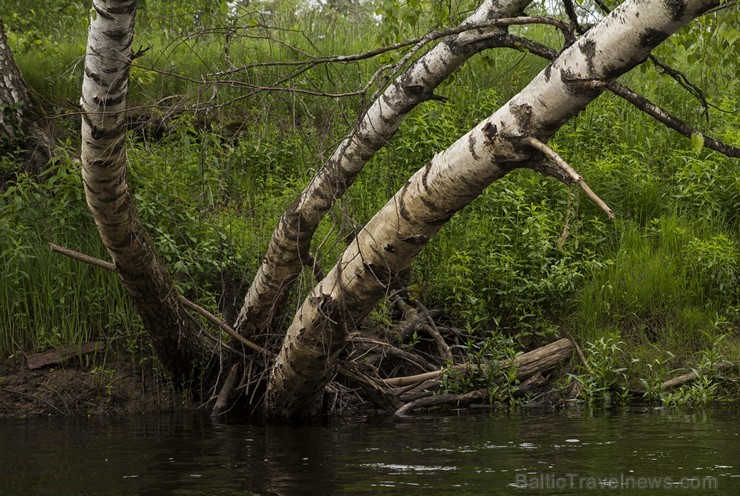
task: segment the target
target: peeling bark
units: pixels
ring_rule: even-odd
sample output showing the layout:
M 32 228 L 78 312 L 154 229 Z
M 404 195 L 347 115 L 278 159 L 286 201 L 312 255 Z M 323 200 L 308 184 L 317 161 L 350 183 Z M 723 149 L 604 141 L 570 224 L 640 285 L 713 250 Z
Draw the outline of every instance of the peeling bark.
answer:
M 414 63 L 373 103 L 294 203 L 281 218 L 273 234 L 266 254 L 249 289 L 234 328 L 246 336 L 266 331 L 284 308 L 288 291 L 309 259 L 309 247 L 314 233 L 323 217 L 351 185 L 367 161 L 392 138 L 407 114 L 416 106 L 432 98 L 434 89 L 469 58 L 483 49 L 496 44 L 496 39 L 484 34 L 503 31 L 500 27 L 486 30 L 471 30 L 445 39 Z M 532 0 L 487 0 L 461 25 L 475 25 L 488 20 L 518 15 Z
M 166 269 L 157 256 L 136 212 L 126 179 L 125 128 L 125 113 L 129 69 L 133 54 L 131 49 L 137 0 L 94 0 L 85 64 L 81 103 L 83 109 L 82 128 L 82 171 L 86 198 L 102 240 L 110 255 L 129 295 L 134 302 L 163 365 L 171 372 L 177 386 L 189 386 L 200 371 L 201 352 L 195 325 L 185 314 L 173 282 Z
M 644 60 L 654 47 L 682 26 L 719 2 L 702 0 L 683 1 L 679 14 L 674 2 L 630 0 L 621 5 L 576 43 L 566 50 L 514 98 L 419 170 L 389 202 L 364 227 L 329 274 L 316 286 L 297 312 L 272 370 L 266 398 L 266 410 L 269 415 L 281 418 L 302 417 L 315 411 L 319 394 L 334 373 L 337 355 L 350 329 L 367 314 L 386 291 L 395 275 L 407 268 L 429 238 L 457 212 L 481 193 L 484 188 L 514 168 L 528 166 L 539 152 L 524 143 L 523 138 L 534 137 L 544 143 L 569 119 L 579 112 L 602 92 L 589 82 L 611 81 Z

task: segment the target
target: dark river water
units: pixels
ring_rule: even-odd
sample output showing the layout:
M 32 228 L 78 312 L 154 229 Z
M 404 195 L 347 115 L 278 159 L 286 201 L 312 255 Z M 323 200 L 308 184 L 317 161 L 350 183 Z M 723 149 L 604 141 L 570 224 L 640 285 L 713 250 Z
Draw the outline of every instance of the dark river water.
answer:
M 206 416 L 190 415 L 74 418 L 38 418 L 0 422 L 0 494 L 79 495 L 152 495 L 269 494 L 290 495 L 393 494 L 416 495 L 637 494 L 740 495 L 740 413 L 737 409 L 682 412 L 650 408 L 634 408 L 591 415 L 581 412 L 504 414 L 484 412 L 475 414 L 389 418 L 361 418 L 308 427 L 268 426 L 249 420 L 214 423 Z

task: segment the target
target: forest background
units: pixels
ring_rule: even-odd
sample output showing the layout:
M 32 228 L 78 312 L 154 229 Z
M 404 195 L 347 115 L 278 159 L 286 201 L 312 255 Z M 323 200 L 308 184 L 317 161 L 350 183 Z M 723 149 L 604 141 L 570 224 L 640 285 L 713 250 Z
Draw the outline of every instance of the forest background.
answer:
M 415 262 L 406 287 L 411 296 L 442 312 L 440 319 L 470 335 L 467 353 L 478 356 L 532 348 L 568 335 L 618 380 L 643 389 L 683 368 L 710 370 L 721 360 L 739 361 L 740 176 L 737 162 L 673 132 L 614 95 L 605 94 L 555 134 L 549 144 L 577 169 L 617 216 L 611 222 L 577 190 L 523 169 L 498 181 L 438 232 Z M 132 67 L 130 96 L 129 177 L 142 219 L 184 296 L 231 319 L 257 268 L 276 223 L 368 103 L 375 87 L 360 92 L 380 66 L 400 59 L 401 50 L 347 63 L 319 64 L 302 72 L 267 63 L 363 52 L 460 23 L 475 2 L 263 1 L 242 2 L 140 1 L 136 40 L 146 51 Z M 48 168 L 40 174 L 23 170 L 20 152 L 0 156 L 0 356 L 97 340 L 119 343 L 134 354 L 149 346 L 137 314 L 115 275 L 50 252 L 49 242 L 107 259 L 86 205 L 79 170 L 79 98 L 89 11 L 87 3 L 69 1 L 1 0 L 0 13 L 10 45 L 36 105 L 42 109 L 60 147 Z M 318 265 L 326 272 L 356 233 L 415 170 L 518 92 L 548 63 L 517 50 L 499 49 L 476 55 L 436 90 L 447 101 L 431 101 L 413 110 L 390 143 L 376 155 L 319 228 L 312 249 Z M 662 44 L 654 54 L 678 69 L 707 97 L 708 107 L 648 61 L 621 80 L 704 133 L 731 144 L 740 143 L 737 9 L 712 25 L 699 21 Z M 560 33 L 548 26 L 522 26 L 528 37 L 558 48 L 562 43 Z M 394 308 L 389 298 L 374 311 L 364 326 L 380 328 L 393 326 Z M 289 300 L 297 308 L 317 280 L 306 271 Z M 528 12 L 562 14 L 554 2 L 533 3 Z M 228 71 L 250 63 L 237 82 Z M 582 1 L 583 14 L 596 7 Z

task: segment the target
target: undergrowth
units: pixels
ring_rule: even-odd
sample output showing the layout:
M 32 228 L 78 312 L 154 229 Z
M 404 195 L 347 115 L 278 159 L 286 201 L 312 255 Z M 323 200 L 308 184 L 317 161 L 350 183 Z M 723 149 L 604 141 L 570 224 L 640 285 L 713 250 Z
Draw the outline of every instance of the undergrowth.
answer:
M 468 355 L 478 362 L 501 358 L 501 351 L 538 346 L 566 334 L 587 347 L 591 369 L 605 372 L 587 379 L 574 371 L 588 401 L 618 401 L 628 388 L 651 388 L 671 371 L 692 364 L 712 379 L 705 364 L 713 350 L 721 350 L 725 360 L 738 361 L 740 222 L 740 178 L 737 161 L 700 148 L 607 93 L 564 126 L 550 142 L 614 210 L 618 220 L 611 223 L 576 190 L 526 170 L 513 172 L 487 189 L 434 237 L 415 263 L 409 283 L 428 306 L 442 309 L 449 324 L 472 332 Z M 220 3 L 196 16 L 189 2 L 173 2 L 170 11 L 151 1 L 140 12 L 138 42 L 152 49 L 132 68 L 132 106 L 167 123 L 167 131 L 156 139 L 132 133 L 129 138 L 130 181 L 140 215 L 182 293 L 217 312 L 237 303 L 255 272 L 277 220 L 325 160 L 366 103 L 362 97 L 336 99 L 263 92 L 198 84 L 195 80 L 230 64 L 297 59 L 297 52 L 265 39 L 261 19 L 249 10 L 223 20 Z M 0 194 L 0 355 L 95 339 L 136 336 L 141 325 L 115 276 L 50 252 L 49 241 L 106 259 L 84 202 L 73 130 L 41 182 L 19 173 Z M 429 101 L 412 111 L 395 137 L 374 158 L 319 227 L 312 248 L 321 269 L 328 270 L 351 238 L 418 168 L 510 98 L 543 67 L 544 62 L 509 50 L 476 56 L 436 91 L 448 101 Z M 69 113 L 67 101 L 78 99 L 87 9 L 74 2 L 52 15 L 28 1 L 5 18 L 12 48 L 35 97 L 59 114 Z M 302 15 L 288 9 L 271 13 L 270 23 L 289 27 L 278 35 L 311 55 L 361 52 L 394 34 L 361 27 L 340 16 Z M 697 103 L 673 83 L 646 67 L 622 79 L 708 133 L 735 145 L 740 141 L 738 113 L 721 113 L 707 123 L 697 112 Z M 377 60 L 310 70 L 293 82 L 302 88 L 337 93 L 359 88 L 389 56 Z M 707 76 L 716 104 L 725 110 L 737 107 L 737 81 L 719 82 Z M 669 404 L 715 395 L 709 383 L 700 391 L 655 398 Z M 280 73 L 267 68 L 249 74 L 255 84 L 273 84 Z M 248 27 L 226 50 L 224 33 L 239 24 Z M 557 45 L 554 33 L 538 26 L 527 33 Z M 291 300 L 297 304 L 314 281 L 307 274 Z M 17 169 L 15 157 L 0 158 L 3 176 Z M 446 384 L 451 391 L 465 389 L 450 376 Z M 688 67 L 687 75 L 704 77 Z

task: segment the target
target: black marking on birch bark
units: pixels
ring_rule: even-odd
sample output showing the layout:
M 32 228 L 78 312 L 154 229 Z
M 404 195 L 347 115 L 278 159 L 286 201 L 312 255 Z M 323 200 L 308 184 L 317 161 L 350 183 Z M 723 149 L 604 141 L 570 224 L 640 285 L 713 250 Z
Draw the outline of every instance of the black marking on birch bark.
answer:
M 108 13 L 108 11 L 102 9 L 97 6 L 97 2 L 93 2 L 93 7 L 97 14 L 101 16 L 103 19 L 110 20 L 115 20 L 114 16 Z M 112 9 L 107 9 L 110 10 Z
M 390 280 L 391 272 L 386 265 L 381 264 L 377 264 L 369 262 L 363 262 L 363 266 L 365 270 L 371 273 L 374 278 L 376 283 L 382 287 L 387 286 L 381 281 Z
M 442 226 L 448 222 L 454 214 L 454 212 L 447 212 L 444 216 L 434 219 L 430 220 L 426 222 L 427 225 L 437 227 Z
M 125 45 L 125 48 L 129 48 L 133 39 L 133 34 L 130 27 L 116 29 L 106 30 L 105 29 L 102 33 L 104 36 L 120 44 Z M 124 41 L 128 39 L 130 41 Z
M 489 121 L 483 126 L 482 131 L 486 136 L 489 141 L 493 141 L 498 131 L 496 125 Z
M 423 85 L 415 84 L 417 85 L 413 85 L 403 86 L 404 93 L 408 95 L 417 99 L 423 94 L 425 89 Z
M 389 243 L 385 245 L 384 250 L 389 253 L 395 253 L 396 250 L 394 245 L 390 243 Z
M 100 86 L 107 86 L 107 83 L 103 77 L 95 72 L 91 71 L 86 65 L 84 71 L 86 76 Z
M 586 59 L 589 74 L 593 75 L 594 71 L 594 61 L 596 54 L 596 42 L 593 40 L 585 40 L 579 45 L 579 49 Z
M 119 92 L 127 93 L 128 79 L 129 73 L 127 65 L 125 70 L 121 72 L 119 76 L 110 84 L 108 91 L 109 94 L 113 94 Z
M 90 125 L 90 133 L 93 139 L 97 140 L 104 139 L 108 139 L 115 138 L 123 134 L 123 127 L 120 125 L 115 125 L 109 129 L 96 127 L 98 126 Z
M 137 2 L 133 1 L 126 5 L 110 7 L 106 10 L 112 14 L 131 14 L 136 10 L 136 6 Z
M 398 208 L 399 214 L 406 222 L 413 223 L 413 220 L 405 204 L 405 200 L 404 199 L 407 191 L 410 185 L 411 181 L 410 180 L 406 182 L 397 196 Z
M 122 93 L 113 97 L 100 99 L 96 94 L 93 98 L 93 102 L 104 107 L 108 107 L 118 105 L 125 101 L 125 94 Z
M 429 161 L 424 167 L 424 171 L 422 177 L 422 184 L 424 188 L 424 189 L 428 191 L 428 176 L 432 168 L 432 161 Z
M 406 237 L 399 237 L 398 240 L 405 243 L 417 246 L 422 246 L 428 243 L 430 237 L 420 234 Z
M 656 29 L 651 28 L 647 28 L 644 32 L 640 34 L 639 42 L 642 47 L 651 48 L 655 47 L 661 43 L 670 36 L 669 34 L 664 31 Z
M 551 77 L 552 65 L 552 64 L 549 64 L 545 69 L 544 74 L 546 83 L 547 81 L 548 83 Z
M 686 6 L 684 2 L 680 0 L 664 0 L 664 4 L 671 16 L 674 21 L 677 21 L 681 19 L 686 9 Z
M 470 133 L 468 139 L 468 149 L 471 155 L 475 160 L 479 160 L 480 156 L 476 153 L 475 148 L 477 141 L 474 135 L 474 133 Z
M 520 105 L 513 102 L 509 104 L 509 108 L 512 115 L 515 119 L 520 130 L 527 129 L 532 115 L 532 106 L 526 103 Z
M 420 200 L 429 211 L 436 212 L 442 209 L 442 208 L 432 201 L 420 195 L 419 198 Z

